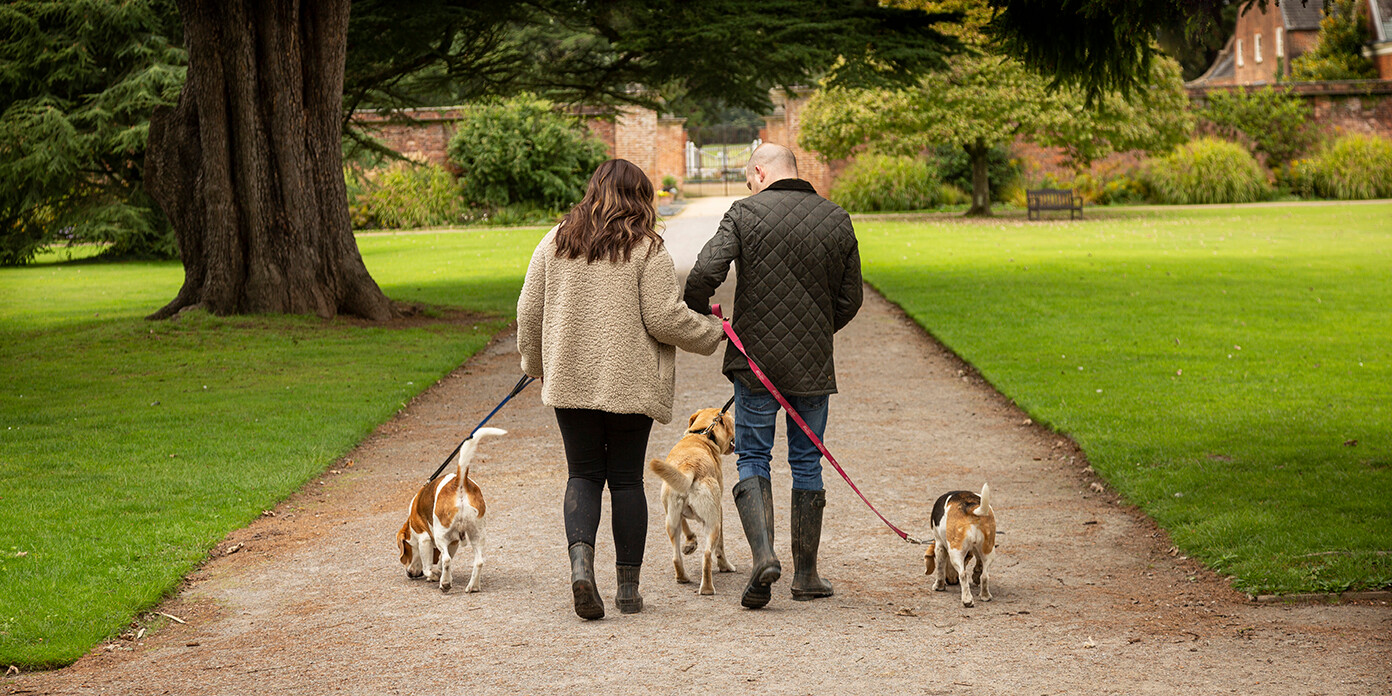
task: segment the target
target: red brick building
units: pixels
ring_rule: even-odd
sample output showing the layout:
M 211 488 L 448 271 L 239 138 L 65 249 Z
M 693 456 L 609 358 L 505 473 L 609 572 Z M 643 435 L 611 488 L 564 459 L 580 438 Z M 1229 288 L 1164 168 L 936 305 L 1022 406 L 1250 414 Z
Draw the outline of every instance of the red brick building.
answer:
M 1239 14 L 1234 34 L 1208 71 L 1189 84 L 1194 87 L 1245 85 L 1260 85 L 1289 80 L 1291 61 L 1315 47 L 1318 37 L 1319 24 L 1324 6 L 1324 0 L 1287 0 L 1279 4 L 1254 4 L 1245 12 Z M 1392 0 L 1360 0 L 1360 12 L 1367 24 L 1370 41 L 1363 52 L 1377 64 L 1380 80 L 1392 80 Z

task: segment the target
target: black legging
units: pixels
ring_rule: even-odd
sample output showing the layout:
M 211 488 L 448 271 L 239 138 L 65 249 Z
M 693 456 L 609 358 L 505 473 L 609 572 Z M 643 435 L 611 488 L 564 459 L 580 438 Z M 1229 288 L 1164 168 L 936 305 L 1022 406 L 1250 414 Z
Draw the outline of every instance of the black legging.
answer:
M 567 456 L 569 476 L 564 502 L 564 515 L 568 546 L 581 541 L 594 546 L 599 523 L 603 488 L 607 482 L 610 491 L 612 531 L 617 565 L 642 565 L 647 530 L 648 513 L 643 484 L 643 469 L 652 419 L 643 415 L 610 413 L 598 410 L 557 408 L 555 413 Z

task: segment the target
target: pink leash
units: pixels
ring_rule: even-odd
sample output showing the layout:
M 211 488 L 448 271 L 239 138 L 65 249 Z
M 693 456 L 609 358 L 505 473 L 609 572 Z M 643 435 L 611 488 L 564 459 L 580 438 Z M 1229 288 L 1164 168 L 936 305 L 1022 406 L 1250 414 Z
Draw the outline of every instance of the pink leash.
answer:
M 910 543 L 917 544 L 925 543 L 910 536 L 892 523 L 876 509 L 842 468 L 820 439 L 756 364 L 734 331 L 730 322 L 724 318 L 719 304 L 711 305 L 712 314 L 722 319 L 724 333 L 735 347 L 745 356 L 752 371 L 764 386 L 830 463 L 850 487 L 879 519 L 902 539 Z

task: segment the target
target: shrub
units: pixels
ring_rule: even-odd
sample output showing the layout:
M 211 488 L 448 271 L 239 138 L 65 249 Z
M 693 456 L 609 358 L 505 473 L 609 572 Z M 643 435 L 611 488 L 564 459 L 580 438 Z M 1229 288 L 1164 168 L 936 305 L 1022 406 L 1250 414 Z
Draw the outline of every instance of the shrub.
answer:
M 961 189 L 949 183 L 943 183 L 939 190 L 939 205 L 949 206 L 970 204 L 971 196 Z
M 1086 204 L 1102 205 L 1140 202 L 1145 200 L 1147 192 L 1145 183 L 1128 172 L 1114 170 L 1110 172 L 1094 174 L 1088 172 L 1080 173 L 1075 179 L 1071 187 L 1084 199 Z
M 604 145 L 573 117 L 555 111 L 551 102 L 531 96 L 477 105 L 466 110 L 449 145 L 449 157 L 462 169 L 463 195 L 470 205 L 492 208 L 523 204 L 552 209 L 568 208 L 579 201 L 594 169 L 607 158 Z
M 1289 162 L 1273 170 L 1277 185 L 1302 198 L 1314 198 L 1319 196 L 1315 181 L 1315 163 L 1309 159 L 1298 159 Z
M 1209 94 L 1200 115 L 1214 126 L 1214 130 L 1223 135 L 1240 134 L 1250 141 L 1254 152 L 1265 155 L 1267 165 L 1273 169 L 1305 152 L 1314 143 L 1314 133 L 1307 127 L 1308 109 L 1303 99 L 1285 91 L 1279 92 L 1267 85 L 1264 89 L 1249 91 L 1215 91 Z
M 1371 135 L 1349 134 L 1336 140 L 1319 153 L 1312 163 L 1314 189 L 1321 197 L 1341 199 L 1360 199 L 1392 197 L 1392 140 Z
M 1231 203 L 1250 202 L 1264 199 L 1270 195 L 1270 189 L 1265 172 L 1248 151 L 1239 145 L 1214 138 L 1201 138 L 1181 147 L 1166 157 L 1152 160 L 1147 177 L 1152 196 L 1159 202 L 1178 204 L 1203 203 Z
M 437 165 L 416 165 L 409 163 L 399 163 L 391 167 L 369 175 L 351 168 L 345 170 L 350 216 L 354 229 L 375 228 L 400 229 L 439 225 L 457 224 L 462 221 L 465 208 L 458 184 L 452 175 Z
M 942 199 L 941 180 L 937 171 L 931 163 L 920 158 L 901 156 L 865 155 L 857 158 L 837 180 L 830 193 L 830 199 L 851 212 L 894 211 L 914 210 L 934 207 Z

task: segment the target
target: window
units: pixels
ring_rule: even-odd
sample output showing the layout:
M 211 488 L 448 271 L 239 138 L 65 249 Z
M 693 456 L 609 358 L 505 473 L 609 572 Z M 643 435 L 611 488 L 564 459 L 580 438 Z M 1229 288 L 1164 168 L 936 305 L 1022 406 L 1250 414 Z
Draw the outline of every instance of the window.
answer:
M 1236 61 L 1236 65 L 1240 67 L 1244 66 L 1243 49 L 1243 42 L 1241 39 L 1237 39 L 1235 45 Z
M 1253 49 L 1255 62 L 1260 63 L 1263 61 L 1262 50 L 1261 34 L 1257 33 L 1254 37 L 1254 42 Z
M 1284 29 L 1278 27 L 1276 30 L 1276 45 L 1275 52 L 1278 57 L 1284 57 L 1284 50 L 1283 39 Z

